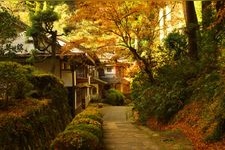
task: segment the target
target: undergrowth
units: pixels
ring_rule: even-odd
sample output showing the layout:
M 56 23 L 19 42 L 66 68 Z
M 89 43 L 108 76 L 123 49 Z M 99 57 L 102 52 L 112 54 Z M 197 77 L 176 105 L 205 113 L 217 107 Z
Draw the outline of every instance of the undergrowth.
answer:
M 170 57 L 166 63 L 160 67 L 155 69 L 155 75 L 154 73 L 155 82 L 149 83 L 145 74 L 141 72 L 135 77 L 132 83 L 132 98 L 134 103 L 134 107 L 139 113 L 139 121 L 143 123 L 149 122 L 149 118 L 153 118 L 162 124 L 182 124 L 180 128 L 187 126 L 187 128 L 199 138 L 202 143 L 213 142 L 220 140 L 224 137 L 225 129 L 225 83 L 224 85 L 225 77 L 225 73 L 222 64 L 218 64 L 215 58 L 211 59 L 206 58 L 208 51 L 208 47 L 203 47 L 200 52 L 200 57 L 198 61 L 191 60 L 186 54 L 184 43 L 181 45 L 173 45 L 181 47 L 175 48 L 173 46 L 170 50 Z M 175 34 L 172 36 L 179 36 L 179 34 Z M 180 39 L 178 38 L 172 38 L 173 40 Z M 182 35 L 180 38 L 184 38 Z M 183 113 L 178 113 L 184 111 Z

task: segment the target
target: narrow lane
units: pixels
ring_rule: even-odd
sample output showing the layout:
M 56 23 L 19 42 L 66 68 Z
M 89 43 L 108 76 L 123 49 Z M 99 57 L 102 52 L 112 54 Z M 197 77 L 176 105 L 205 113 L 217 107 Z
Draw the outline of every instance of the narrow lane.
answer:
M 152 140 L 150 136 L 146 133 L 146 131 L 139 128 L 134 124 L 132 123 L 131 116 L 131 109 L 130 107 L 120 106 L 107 106 L 102 108 L 102 112 L 104 116 L 103 118 L 104 120 L 104 127 L 103 125 L 104 133 L 104 140 L 105 150 L 160 150 L 165 148 L 161 147 L 159 147 L 157 143 Z

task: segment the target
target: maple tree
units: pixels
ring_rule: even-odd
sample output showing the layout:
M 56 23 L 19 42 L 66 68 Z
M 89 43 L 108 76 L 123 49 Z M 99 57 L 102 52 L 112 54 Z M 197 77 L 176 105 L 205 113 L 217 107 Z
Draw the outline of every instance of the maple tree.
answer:
M 85 32 L 92 39 L 84 40 L 86 42 L 84 43 L 96 41 L 94 42 L 99 44 L 94 46 L 101 54 L 106 49 L 114 52 L 120 49 L 119 53 L 126 54 L 131 54 L 134 60 L 138 62 L 139 66 L 148 76 L 150 82 L 154 81 L 153 73 L 153 69 L 155 65 L 156 59 L 154 55 L 155 51 L 153 47 L 155 46 L 155 40 L 158 38 L 159 30 L 158 26 L 159 22 L 159 18 L 158 14 L 159 8 L 163 7 L 166 4 L 163 2 L 153 2 L 127 1 L 105 2 L 100 2 L 96 3 L 91 1 L 82 1 L 77 3 L 77 10 L 73 16 L 71 17 L 70 22 L 75 22 L 75 33 L 81 25 L 86 24 L 85 28 L 82 33 L 77 32 L 80 33 L 78 38 L 80 38 L 78 44 L 82 43 L 80 39 L 84 39 L 83 37 Z

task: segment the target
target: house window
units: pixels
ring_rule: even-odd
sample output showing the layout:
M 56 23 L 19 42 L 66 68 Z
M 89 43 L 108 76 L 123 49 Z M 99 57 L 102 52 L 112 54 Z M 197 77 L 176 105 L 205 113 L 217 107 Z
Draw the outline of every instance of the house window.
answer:
M 70 65 L 67 63 L 63 62 L 61 65 L 61 69 L 64 70 L 70 70 Z
M 107 72 L 112 72 L 113 68 L 114 67 L 108 67 L 106 68 Z
M 87 69 L 84 67 L 79 67 L 77 70 L 77 77 L 83 78 L 87 78 Z
M 95 87 L 93 88 L 92 89 L 92 94 L 97 94 L 97 88 Z

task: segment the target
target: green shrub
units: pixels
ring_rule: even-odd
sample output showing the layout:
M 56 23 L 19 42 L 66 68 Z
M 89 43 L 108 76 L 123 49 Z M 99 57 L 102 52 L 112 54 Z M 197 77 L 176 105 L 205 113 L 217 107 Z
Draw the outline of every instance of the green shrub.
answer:
M 52 109 L 51 104 L 48 100 L 38 100 L 27 99 L 16 103 L 13 107 L 9 107 L 7 111 L 2 111 L 0 118 L 0 144 L 1 150 L 22 149 L 49 149 L 51 142 L 59 132 L 63 131 L 71 119 L 70 114 L 66 114 L 65 111 L 54 109 Z M 61 112 L 64 115 L 61 118 Z
M 91 133 L 87 131 L 82 130 L 78 130 L 77 129 L 73 130 L 66 130 L 58 135 L 54 140 L 51 145 L 51 149 L 58 150 L 93 150 L 97 150 L 98 144 L 99 142 L 97 137 Z
M 86 110 L 79 114 L 95 115 L 101 117 L 102 117 L 102 115 L 100 111 L 98 111 L 100 110 L 94 107 L 89 107 L 85 109 Z
M 173 60 L 180 60 L 186 57 L 187 57 L 187 36 L 184 34 L 178 31 L 174 31 L 170 33 L 169 33 L 167 37 L 164 40 L 163 44 L 166 50 L 168 50 L 168 56 L 172 57 Z
M 35 98 L 41 99 L 43 98 L 47 98 L 51 99 L 54 106 L 60 109 L 60 108 L 65 109 L 61 107 L 65 105 L 61 105 L 61 104 L 66 102 L 68 104 L 67 94 L 68 94 L 66 89 L 63 84 L 61 80 L 58 79 L 58 78 L 51 74 L 39 73 L 34 73 L 32 77 L 31 76 L 30 81 L 34 86 L 33 91 L 35 91 L 32 96 Z M 70 106 L 65 106 L 68 107 Z
M 139 111 L 140 115 L 140 120 L 145 122 L 150 116 L 156 118 L 160 121 L 165 123 L 169 121 L 188 101 L 193 92 L 193 88 L 188 85 L 193 82 L 192 80 L 198 75 L 197 67 L 192 63 L 187 61 L 183 61 L 182 63 L 167 65 L 161 67 L 157 69 L 157 73 L 155 77 L 156 81 L 154 84 L 150 84 L 142 74 L 141 74 L 133 81 L 132 86 L 132 99 L 134 100 L 135 108 Z
M 103 122 L 103 120 L 101 116 L 99 115 L 92 114 L 88 113 L 84 112 L 86 113 L 81 113 L 76 116 L 75 119 L 76 120 L 78 120 L 84 118 L 88 118 L 96 121 L 102 124 Z
M 1 75 L 0 82 L 0 100 L 2 103 L 2 107 L 6 107 L 8 106 L 8 102 L 12 102 L 13 99 L 24 99 L 26 95 L 32 88 L 32 84 L 28 81 L 27 76 L 28 76 L 28 72 L 25 67 L 17 63 L 11 62 L 0 62 L 0 77 Z
M 103 133 L 101 129 L 101 128 L 98 127 L 98 126 L 91 124 L 83 124 L 85 123 L 82 124 L 68 125 L 66 129 L 67 130 L 76 130 L 76 129 L 80 130 L 87 131 L 93 134 L 97 137 L 99 138 L 97 139 L 101 139 L 103 135 Z
M 223 91 L 223 83 L 221 81 L 219 73 L 217 71 L 213 71 L 210 73 L 208 73 L 201 76 L 196 80 L 193 82 L 192 87 L 194 89 L 193 96 L 196 99 L 202 99 L 203 97 L 207 100 L 211 101 L 215 95 L 216 95 Z
M 120 106 L 124 104 L 124 96 L 120 91 L 113 89 L 109 89 L 106 94 L 106 97 L 104 102 L 108 104 L 116 106 Z
M 72 149 L 85 150 L 97 150 L 101 148 L 101 144 L 103 132 L 102 127 L 102 116 L 98 110 L 94 108 L 90 107 L 85 110 L 76 116 L 63 132 L 58 135 L 52 143 L 51 146 L 52 149 L 64 149 L 68 150 Z
M 197 98 L 198 101 L 201 98 L 204 103 L 207 104 L 205 108 L 205 112 L 201 115 L 201 117 L 204 122 L 203 126 L 208 130 L 206 131 L 204 139 L 208 142 L 213 142 L 218 141 L 224 137 L 225 131 L 225 95 L 224 91 L 225 91 L 224 77 L 220 76 L 219 78 L 219 74 L 215 72 L 213 72 L 209 74 L 204 75 L 206 76 L 199 79 L 202 80 L 195 83 L 195 86 L 199 85 L 200 86 L 199 90 L 196 90 L 194 96 L 193 94 L 193 98 Z
M 32 74 L 34 75 L 30 78 L 30 82 L 34 85 L 35 89 L 37 92 L 38 97 L 46 97 L 50 98 L 52 95 L 52 90 L 54 90 L 54 88 L 60 88 L 60 89 L 64 88 L 63 83 L 57 78 L 53 75 L 51 74 L 40 73 L 36 74 Z
M 81 118 L 77 119 L 72 120 L 72 122 L 70 124 L 74 125 L 79 124 L 90 124 L 95 125 L 100 128 L 102 127 L 102 124 L 99 122 L 95 120 L 88 118 Z
M 98 109 L 91 107 L 89 107 L 85 109 L 86 110 L 82 112 L 77 115 L 75 115 L 77 116 L 73 119 L 78 120 L 82 118 L 89 118 L 94 120 L 97 121 L 102 124 L 103 122 L 102 115 Z
M 6 111 L 2 111 L 0 123 L 1 128 L 0 131 L 0 141 L 1 149 L 48 149 L 51 141 L 58 133 L 62 131 L 65 127 L 71 120 L 71 116 L 69 111 L 69 107 L 67 98 L 67 94 L 66 90 L 63 85 L 55 76 L 44 74 L 39 74 L 34 67 L 28 66 L 23 66 L 17 63 L 13 62 L 0 62 L 0 107 L 3 106 L 5 107 L 8 102 L 13 103 L 14 107 L 8 107 Z M 35 99 L 31 98 L 24 98 L 33 95 L 30 93 L 34 93 L 39 96 L 40 100 Z M 23 101 L 14 101 L 17 99 L 23 99 Z M 41 133 L 37 134 L 34 133 Z

